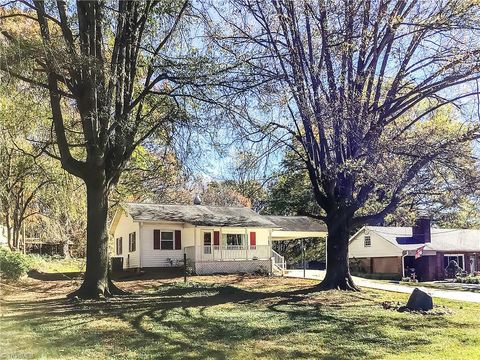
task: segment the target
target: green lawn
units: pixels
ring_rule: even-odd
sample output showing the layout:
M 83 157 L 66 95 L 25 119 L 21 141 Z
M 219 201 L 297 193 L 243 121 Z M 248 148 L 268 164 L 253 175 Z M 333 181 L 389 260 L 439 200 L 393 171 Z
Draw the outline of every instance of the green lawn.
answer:
M 122 359 L 206 359 L 292 359 L 296 358 L 343 359 L 480 359 L 480 304 L 474 304 L 435 300 L 446 315 L 425 315 L 384 310 L 382 301 L 406 301 L 407 295 L 369 290 L 360 293 L 330 292 L 311 292 L 314 281 L 295 279 L 236 277 L 192 277 L 197 282 L 188 284 L 160 279 L 121 281 L 119 285 L 136 293 L 106 302 L 70 303 L 63 298 L 64 294 L 78 284 L 63 280 L 51 281 L 30 280 L 16 289 L 11 287 L 3 295 L 2 305 L 0 358 L 95 359 L 113 358 Z
M 480 284 L 471 284 L 451 282 L 435 282 L 421 282 L 417 283 L 407 282 L 400 282 L 401 285 L 405 285 L 415 287 L 423 286 L 424 287 L 433 288 L 443 290 L 452 290 L 463 291 L 476 292 L 480 292 Z

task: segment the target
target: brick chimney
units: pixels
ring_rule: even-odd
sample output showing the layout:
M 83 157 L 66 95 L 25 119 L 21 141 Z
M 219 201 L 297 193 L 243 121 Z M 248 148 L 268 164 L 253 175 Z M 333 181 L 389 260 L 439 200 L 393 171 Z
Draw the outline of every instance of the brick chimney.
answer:
M 431 222 L 430 218 L 426 217 L 418 217 L 415 224 L 412 228 L 412 236 L 416 242 L 417 243 L 430 243 L 431 241 Z

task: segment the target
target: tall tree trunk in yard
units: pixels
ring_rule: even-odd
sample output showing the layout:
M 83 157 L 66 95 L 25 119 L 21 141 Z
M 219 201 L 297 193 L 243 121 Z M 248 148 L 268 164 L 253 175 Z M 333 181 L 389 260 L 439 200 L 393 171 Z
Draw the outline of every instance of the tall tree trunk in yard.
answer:
M 337 289 L 340 290 L 349 290 L 358 291 L 359 289 L 354 283 L 349 270 L 348 244 L 349 240 L 350 220 L 343 214 L 338 214 L 337 216 L 329 217 L 326 220 L 328 233 L 326 256 L 326 275 L 323 281 L 319 284 L 319 288 L 323 290 Z
M 81 297 L 97 297 L 101 295 L 111 295 L 108 286 L 108 241 L 107 222 L 108 200 L 108 192 L 104 183 L 101 179 L 100 181 L 87 181 L 86 187 L 87 191 L 87 238 L 86 261 L 86 269 L 84 281 L 82 285 L 73 295 L 81 295 Z
M 84 280 L 80 288 L 68 296 L 70 297 L 91 298 L 108 297 L 114 295 L 125 294 L 119 289 L 111 282 L 109 272 L 108 239 L 109 239 L 107 227 L 108 213 L 108 201 L 109 189 L 105 180 L 105 176 L 97 176 L 104 171 L 97 169 L 92 176 L 85 180 L 87 193 L 87 239 L 86 262 L 86 268 Z
M 135 149 L 164 126 L 171 126 L 180 113 L 178 103 L 170 100 L 170 92 L 151 95 L 163 81 L 176 82 L 168 68 L 172 63 L 165 64 L 165 69 L 160 71 L 164 52 L 171 51 L 169 45 L 180 21 L 189 6 L 189 1 L 185 0 L 169 6 L 168 12 L 163 10 L 163 2 L 153 1 L 121 1 L 116 3 L 116 10 L 105 1 L 78 1 L 72 6 L 65 1 L 60 0 L 47 7 L 43 1 L 23 1 L 24 6 L 34 10 L 37 17 L 29 17 L 29 21 L 36 21 L 40 31 L 42 45 L 38 52 L 30 51 L 32 61 L 39 64 L 41 69 L 34 77 L 23 76 L 19 77 L 0 63 L 0 69 L 34 86 L 39 86 L 48 90 L 54 131 L 54 136 L 46 141 L 41 151 L 60 161 L 64 170 L 84 181 L 87 192 L 87 261 L 84 282 L 78 290 L 69 295 L 87 299 L 123 293 L 109 279 L 107 218 L 109 193 L 118 182 L 122 172 Z M 72 122 L 64 114 L 66 108 L 76 111 L 79 121 Z M 4 33 L 13 48 L 17 45 L 16 34 Z M 38 80 L 37 75 L 43 71 L 44 78 Z M 149 104 L 146 110 L 143 104 L 147 97 Z M 12 16 L 23 16 L 21 12 Z M 55 34 L 53 42 L 51 33 Z M 112 38 L 112 28 L 115 32 Z M 142 65 L 138 66 L 140 58 Z

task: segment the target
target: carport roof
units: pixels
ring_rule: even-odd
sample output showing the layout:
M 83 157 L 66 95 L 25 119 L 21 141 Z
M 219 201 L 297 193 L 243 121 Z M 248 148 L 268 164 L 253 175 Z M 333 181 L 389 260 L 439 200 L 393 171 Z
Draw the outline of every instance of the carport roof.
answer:
M 326 232 L 327 230 L 325 224 L 317 220 L 310 217 L 304 216 L 263 216 L 264 218 L 273 223 L 283 231 L 289 231 L 312 232 Z

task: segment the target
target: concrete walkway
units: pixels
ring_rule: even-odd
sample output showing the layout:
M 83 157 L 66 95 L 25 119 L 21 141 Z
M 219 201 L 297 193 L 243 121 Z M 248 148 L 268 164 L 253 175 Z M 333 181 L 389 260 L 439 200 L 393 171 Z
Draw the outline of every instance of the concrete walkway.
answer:
M 433 297 L 454 300 L 480 303 L 480 293 L 469 292 L 467 291 L 447 290 L 443 290 L 421 286 L 421 282 L 418 286 L 424 289 Z M 379 282 L 372 280 L 356 277 L 352 277 L 358 286 L 382 290 L 404 293 L 410 293 L 413 291 L 414 287 L 392 283 Z M 326 271 L 318 270 L 306 270 L 306 279 L 322 280 Z M 288 270 L 285 274 L 285 276 L 292 277 L 303 278 L 303 270 Z

